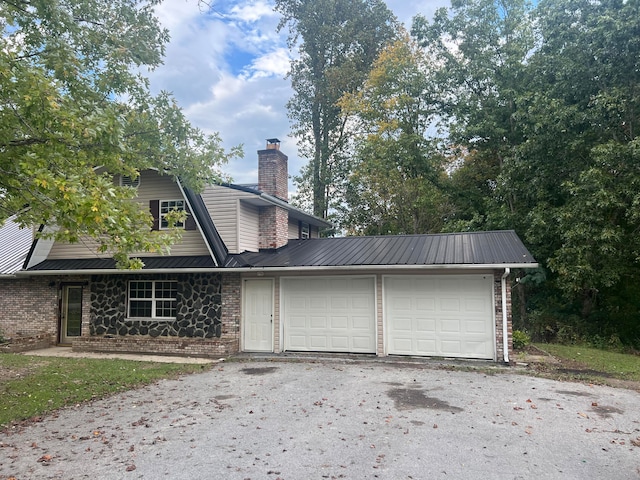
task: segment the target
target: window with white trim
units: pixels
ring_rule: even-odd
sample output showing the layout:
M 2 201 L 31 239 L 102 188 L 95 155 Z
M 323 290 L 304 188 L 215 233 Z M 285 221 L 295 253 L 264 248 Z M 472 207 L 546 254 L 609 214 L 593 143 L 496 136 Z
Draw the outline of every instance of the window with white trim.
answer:
M 177 311 L 177 281 L 150 281 L 152 280 L 136 281 L 131 280 L 129 284 L 128 307 L 128 318 L 161 319 L 175 319 Z
M 302 222 L 300 228 L 300 238 L 303 239 L 309 239 L 310 237 L 310 227 L 309 223 Z
M 160 218 L 160 229 L 169 229 L 169 223 L 166 219 L 166 215 L 170 212 L 174 210 L 179 211 L 185 211 L 185 200 L 161 200 L 159 208 Z M 184 222 L 176 222 L 174 227 L 184 228 Z

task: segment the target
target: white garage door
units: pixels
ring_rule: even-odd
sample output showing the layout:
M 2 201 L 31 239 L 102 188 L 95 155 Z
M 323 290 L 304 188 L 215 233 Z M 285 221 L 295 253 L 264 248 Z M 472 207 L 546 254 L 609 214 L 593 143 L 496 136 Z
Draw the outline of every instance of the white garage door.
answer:
M 429 276 L 396 276 L 384 278 L 384 310 L 386 326 L 386 344 L 388 354 L 493 359 L 495 354 L 493 302 L 493 275 L 431 275 Z
M 368 353 L 375 353 L 376 340 L 375 329 L 375 286 L 373 277 L 329 277 L 281 278 L 283 332 L 285 350 Z

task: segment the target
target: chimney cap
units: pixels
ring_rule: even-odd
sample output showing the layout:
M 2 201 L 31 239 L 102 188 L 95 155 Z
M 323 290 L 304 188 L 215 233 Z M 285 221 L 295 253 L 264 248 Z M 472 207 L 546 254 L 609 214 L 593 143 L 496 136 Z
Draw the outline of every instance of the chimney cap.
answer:
M 276 144 L 280 143 L 280 140 L 277 138 L 269 138 L 271 139 L 267 139 L 267 143 L 270 144 Z

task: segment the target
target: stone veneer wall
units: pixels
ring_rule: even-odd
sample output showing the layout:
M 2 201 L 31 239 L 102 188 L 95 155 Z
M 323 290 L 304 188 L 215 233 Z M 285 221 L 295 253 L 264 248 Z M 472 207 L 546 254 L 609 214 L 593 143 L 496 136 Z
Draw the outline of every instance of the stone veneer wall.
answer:
M 175 355 L 211 356 L 216 357 L 237 353 L 239 349 L 240 311 L 241 296 L 240 287 L 240 274 L 219 274 L 162 275 L 152 276 L 122 276 L 118 275 L 94 277 L 92 283 L 92 299 L 104 301 L 99 310 L 92 308 L 90 334 L 74 340 L 73 351 L 112 352 Z M 178 318 L 173 322 L 125 321 L 127 283 L 128 279 L 178 280 Z M 106 313 L 106 321 L 100 318 L 101 312 Z M 146 323 L 147 330 L 140 328 L 140 323 Z M 139 324 L 136 329 L 132 324 Z
M 152 338 L 169 336 L 211 338 L 221 336 L 222 279 L 220 274 L 204 274 L 174 275 L 165 274 L 161 275 L 136 275 L 132 276 L 112 275 L 92 276 L 91 288 L 90 336 L 114 335 L 123 336 L 147 335 Z M 175 320 L 131 320 L 126 318 L 127 288 L 129 280 L 177 280 L 177 316 Z
M 496 333 L 496 354 L 498 362 L 504 362 L 503 325 L 503 318 L 501 278 L 504 272 L 497 270 L 494 274 L 494 295 L 495 311 Z M 511 293 L 511 284 L 508 276 L 506 285 L 507 309 L 508 329 L 507 327 L 509 360 L 511 364 L 514 360 L 512 336 L 512 316 Z

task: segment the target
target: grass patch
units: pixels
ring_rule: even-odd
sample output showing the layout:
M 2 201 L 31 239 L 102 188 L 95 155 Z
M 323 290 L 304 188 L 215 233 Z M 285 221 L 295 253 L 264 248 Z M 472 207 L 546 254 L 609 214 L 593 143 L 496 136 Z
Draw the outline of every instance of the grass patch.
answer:
M 583 346 L 552 344 L 535 344 L 538 348 L 561 360 L 572 362 L 578 367 L 583 367 L 585 371 L 598 372 L 605 376 L 622 380 L 640 382 L 640 356 L 636 355 L 619 353 Z
M 204 371 L 210 365 L 177 364 L 134 361 L 115 359 L 99 359 L 44 357 L 29 356 L 5 353 L 0 355 L 0 427 L 5 427 L 11 423 L 42 415 L 60 408 L 96 399 L 144 385 L 166 378 L 174 378 L 180 375 Z

